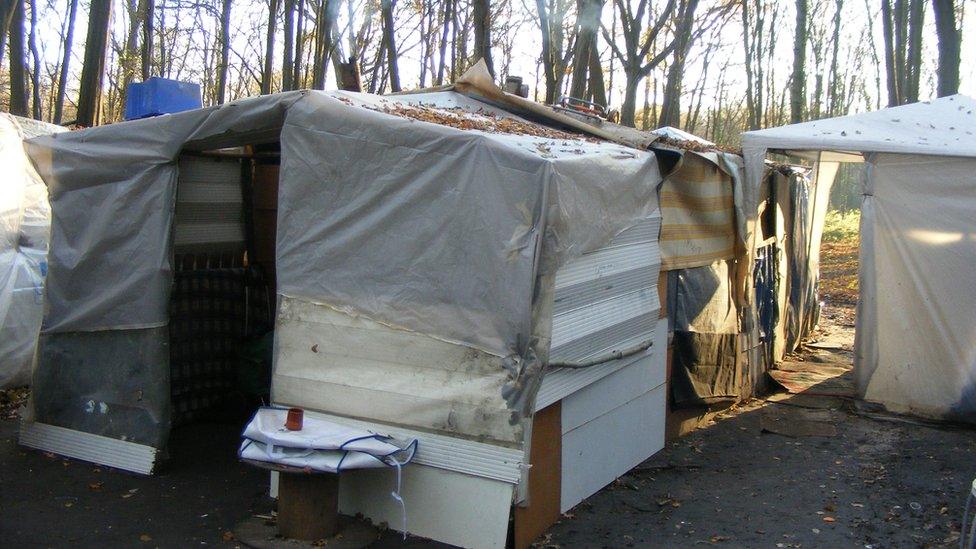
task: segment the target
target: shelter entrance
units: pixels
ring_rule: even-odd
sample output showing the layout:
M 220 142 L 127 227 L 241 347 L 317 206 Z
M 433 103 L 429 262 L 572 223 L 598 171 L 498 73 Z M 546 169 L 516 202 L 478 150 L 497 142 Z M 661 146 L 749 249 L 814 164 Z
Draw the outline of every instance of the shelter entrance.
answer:
M 269 402 L 276 293 L 275 242 L 280 146 L 276 143 L 199 152 L 184 152 L 179 159 L 179 174 L 173 234 L 174 266 L 169 328 L 171 424 L 174 429 L 197 422 L 239 423 L 251 415 L 257 406 Z

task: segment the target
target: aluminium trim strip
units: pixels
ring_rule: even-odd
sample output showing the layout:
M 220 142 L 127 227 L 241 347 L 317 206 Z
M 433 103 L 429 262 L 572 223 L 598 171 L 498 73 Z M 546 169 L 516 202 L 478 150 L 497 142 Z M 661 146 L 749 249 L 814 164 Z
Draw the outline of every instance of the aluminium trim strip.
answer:
M 418 445 L 413 462 L 423 465 L 518 485 L 522 476 L 524 456 L 523 450 L 504 447 L 399 427 L 390 426 L 382 423 L 358 420 L 316 411 L 305 411 L 312 416 L 400 439 L 417 439 Z
M 102 465 L 145 475 L 151 475 L 155 467 L 158 450 L 150 446 L 65 428 L 42 423 L 23 420 L 20 428 L 19 443 L 24 446 Z

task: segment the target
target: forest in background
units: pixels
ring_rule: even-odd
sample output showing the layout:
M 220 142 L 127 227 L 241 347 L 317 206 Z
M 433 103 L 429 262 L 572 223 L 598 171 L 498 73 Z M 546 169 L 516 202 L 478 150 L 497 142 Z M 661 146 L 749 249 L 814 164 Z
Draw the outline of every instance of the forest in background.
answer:
M 517 74 L 529 85 L 530 97 L 549 104 L 566 95 L 608 106 L 624 124 L 646 129 L 674 125 L 725 146 L 737 146 L 741 131 L 874 109 L 957 93 L 963 76 L 960 70 L 967 11 L 974 0 L 314 0 L 2 0 L 0 7 L 0 109 L 61 124 L 88 126 L 121 120 L 128 83 L 158 76 L 200 83 L 205 106 L 264 93 L 306 88 L 338 88 L 342 64 L 355 59 L 364 91 L 382 93 L 449 83 L 482 57 L 498 81 Z

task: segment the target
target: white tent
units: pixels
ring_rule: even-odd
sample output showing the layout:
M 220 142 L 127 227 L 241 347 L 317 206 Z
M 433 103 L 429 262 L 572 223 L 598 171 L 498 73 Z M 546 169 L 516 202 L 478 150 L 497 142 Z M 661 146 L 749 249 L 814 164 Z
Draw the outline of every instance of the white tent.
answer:
M 976 195 L 976 100 L 957 95 L 868 113 L 744 133 L 743 144 L 748 182 L 746 200 L 754 200 L 765 155 L 770 151 L 805 157 L 819 162 L 822 168 L 837 162 L 867 162 L 867 174 L 863 186 L 859 286 L 855 350 L 855 374 L 860 398 L 882 404 L 891 411 L 930 417 L 976 421 Z M 829 184 L 829 178 L 821 177 L 820 184 Z

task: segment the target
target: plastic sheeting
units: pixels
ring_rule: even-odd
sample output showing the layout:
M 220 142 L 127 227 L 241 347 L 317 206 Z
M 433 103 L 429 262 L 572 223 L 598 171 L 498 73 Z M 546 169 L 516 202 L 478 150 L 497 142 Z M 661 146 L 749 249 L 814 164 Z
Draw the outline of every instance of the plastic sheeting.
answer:
M 200 150 L 281 139 L 277 264 L 278 293 L 502 357 L 503 394 L 517 415 L 529 413 L 548 348 L 549 322 L 541 312 L 551 306 L 551 277 L 561 263 L 602 246 L 657 208 L 656 192 L 660 177 L 654 155 L 611 143 L 467 131 L 379 112 L 376 107 L 409 104 L 409 96 L 383 98 L 350 93 L 292 92 L 233 102 L 217 107 L 80 131 L 31 141 L 28 151 L 51 190 L 53 212 L 46 334 L 81 334 L 103 331 L 142 330 L 165 325 L 172 282 L 172 234 L 178 155 L 182 149 Z M 77 349 L 78 375 L 98 376 L 102 367 L 88 359 L 107 351 L 121 361 L 135 351 L 124 341 L 90 341 L 111 348 Z M 56 371 L 60 352 L 53 336 L 42 349 L 40 370 Z M 160 364 L 142 365 L 150 383 L 161 383 L 168 366 L 163 358 Z M 87 401 L 77 393 L 60 388 L 75 407 Z M 167 421 L 161 402 L 150 416 Z M 441 92 L 441 101 L 462 97 L 453 92 Z M 64 400 L 56 391 L 42 396 L 49 401 Z M 109 422 L 89 432 L 114 431 Z
M 242 435 L 243 440 L 239 453 L 241 458 L 332 473 L 354 469 L 396 467 L 409 463 L 417 451 L 417 441 L 399 441 L 361 429 L 354 428 L 310 416 L 305 417 L 301 430 L 291 431 L 284 428 L 288 410 L 275 408 L 260 408 L 245 428 Z
M 855 373 L 860 396 L 867 400 L 882 403 L 890 410 L 927 416 L 976 421 L 976 235 L 976 159 L 949 158 L 928 156 L 879 154 L 870 155 L 861 222 L 860 289 Z
M 860 161 L 864 152 L 869 164 L 862 205 L 859 283 L 860 287 L 855 347 L 855 373 L 860 397 L 898 411 L 927 416 L 976 421 L 976 277 L 972 267 L 976 259 L 976 243 L 973 238 L 973 221 L 976 210 L 976 139 L 976 100 L 959 95 L 857 115 L 750 132 L 742 136 L 748 181 L 746 199 L 755 202 L 767 149 L 781 151 L 829 161 Z
M 22 139 L 63 131 L 61 127 L 0 113 L 0 162 L 6 174 L 0 188 L 0 388 L 29 384 L 43 312 L 43 292 L 50 225 L 50 210 L 47 197 L 47 189 L 32 166 L 23 148 Z

